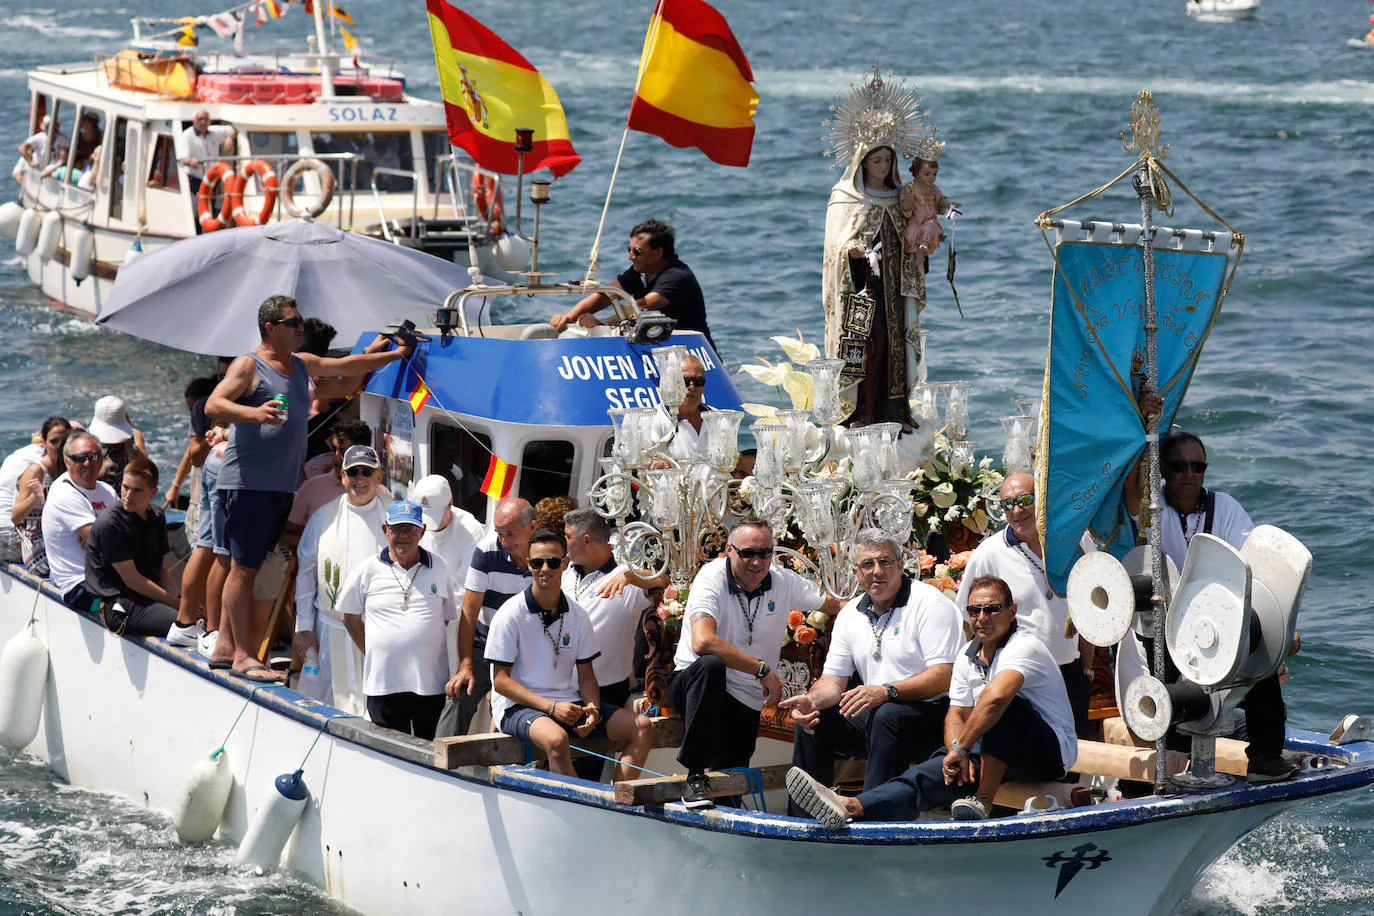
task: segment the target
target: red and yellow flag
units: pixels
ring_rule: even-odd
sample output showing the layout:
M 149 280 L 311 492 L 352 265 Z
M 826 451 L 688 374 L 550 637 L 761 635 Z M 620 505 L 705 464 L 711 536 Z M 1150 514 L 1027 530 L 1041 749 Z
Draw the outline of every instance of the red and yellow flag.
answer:
M 481 486 L 481 492 L 494 499 L 504 499 L 509 495 L 518 467 L 505 462 L 493 454 L 483 482 Z
M 418 414 L 431 397 L 431 392 L 426 383 L 421 379 L 416 387 L 410 394 L 408 399 L 413 413 Z
M 581 162 L 570 141 L 565 115 L 555 90 L 527 60 L 478 21 L 443 0 L 426 0 L 451 144 L 466 150 L 482 168 L 504 175 L 517 172 L 517 156 L 514 145 L 516 127 L 534 129 L 534 151 L 525 155 L 525 171 L 547 168 L 556 176 L 564 175 Z
M 279 0 L 263 0 L 259 7 L 260 11 L 265 11 L 266 15 L 273 19 L 280 18 L 284 15 L 285 9 Z
M 660 0 L 641 58 L 639 85 L 629 116 L 628 127 L 659 136 L 676 147 L 698 147 L 709 159 L 724 165 L 744 167 L 748 165 L 754 132 L 753 118 L 759 101 L 748 61 L 723 16 L 703 0 Z

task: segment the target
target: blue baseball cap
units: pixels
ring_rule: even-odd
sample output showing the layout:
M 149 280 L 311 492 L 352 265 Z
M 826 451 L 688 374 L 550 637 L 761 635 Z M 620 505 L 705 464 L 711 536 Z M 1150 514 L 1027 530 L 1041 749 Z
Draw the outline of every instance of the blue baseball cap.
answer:
M 419 527 L 424 527 L 425 523 L 421 507 L 412 501 L 406 500 L 396 500 L 389 505 L 386 516 L 386 522 L 387 526 L 408 525 Z

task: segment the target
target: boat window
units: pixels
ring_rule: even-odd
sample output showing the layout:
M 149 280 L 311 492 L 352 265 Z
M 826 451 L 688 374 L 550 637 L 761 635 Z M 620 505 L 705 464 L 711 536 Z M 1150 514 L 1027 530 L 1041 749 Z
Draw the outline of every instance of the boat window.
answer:
M 413 424 L 414 416 L 409 406 L 403 402 L 387 399 L 382 401 L 380 423 L 380 449 L 384 484 L 395 499 L 407 498 L 414 480 Z
M 356 188 L 358 192 L 370 193 L 371 183 L 375 168 L 380 167 L 410 172 L 414 168 L 410 133 L 392 132 L 323 132 L 311 134 L 316 154 L 353 154 L 361 157 L 356 166 Z M 412 192 L 413 182 L 412 178 L 380 173 L 377 177 L 378 189 L 383 192 Z M 330 160 L 344 187 L 349 185 L 350 169 Z
M 425 168 L 431 195 L 440 195 L 447 191 L 444 180 L 444 172 L 448 164 L 440 159 L 451 154 L 451 148 L 447 133 L 441 130 L 422 132 Z
M 447 478 L 453 493 L 454 504 L 474 515 L 480 521 L 486 522 L 488 500 L 480 490 L 492 457 L 490 437 L 482 432 L 463 430 L 448 422 L 435 420 L 431 426 L 429 435 L 430 451 L 429 472 Z
M 299 152 L 296 132 L 248 131 L 249 155 L 256 158 L 266 158 L 276 171 L 280 174 L 290 165 Z
M 72 181 L 77 180 L 82 176 L 76 172 L 83 173 L 90 170 L 103 143 L 105 119 L 100 111 L 82 106 L 78 111 L 76 133 L 72 143 L 72 149 L 69 164 L 73 172 Z
M 128 147 L 129 120 L 124 117 L 116 117 L 112 140 L 114 144 L 113 157 L 105 157 L 110 163 L 109 174 L 111 178 L 109 215 L 113 219 L 123 221 L 123 210 L 126 162 Z
M 149 159 L 150 163 L 147 184 L 148 188 L 160 188 L 173 191 L 179 190 L 179 178 L 174 140 L 171 136 L 164 134 L 157 134 L 152 145 L 153 152 Z
M 570 495 L 575 448 L 572 442 L 559 440 L 538 440 L 525 445 L 521 462 L 519 495 L 533 505 L 544 497 Z

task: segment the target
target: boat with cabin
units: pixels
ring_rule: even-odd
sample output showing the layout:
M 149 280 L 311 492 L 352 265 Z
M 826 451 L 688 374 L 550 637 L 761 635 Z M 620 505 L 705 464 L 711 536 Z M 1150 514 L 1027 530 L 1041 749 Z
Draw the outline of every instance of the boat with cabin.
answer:
M 134 19 L 134 38 L 122 51 L 90 61 L 38 67 L 27 74 L 30 103 L 27 136 L 46 132 L 48 151 L 40 170 L 21 162 L 19 200 L 0 207 L 0 231 L 13 237 L 29 276 L 55 305 L 97 316 L 120 265 L 141 254 L 202 232 L 288 219 L 303 212 L 346 228 L 464 263 L 487 277 L 504 279 L 527 260 L 526 243 L 505 230 L 501 176 L 481 170 L 449 148 L 442 103 L 410 95 L 395 61 L 332 51 L 316 9 L 317 36 L 310 51 L 199 50 L 185 47 L 172 40 L 181 29 L 144 36 L 141 19 Z M 179 138 L 202 108 L 210 114 L 213 131 L 233 127 L 235 148 L 207 167 L 208 185 L 199 195 L 177 151 Z

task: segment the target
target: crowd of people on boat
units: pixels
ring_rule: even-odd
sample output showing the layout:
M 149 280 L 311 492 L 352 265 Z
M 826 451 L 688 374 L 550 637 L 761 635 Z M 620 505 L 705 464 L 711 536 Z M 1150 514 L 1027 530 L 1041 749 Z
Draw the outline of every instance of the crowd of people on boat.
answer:
M 195 529 L 188 532 L 190 552 L 178 577 L 158 496 L 163 492 L 141 434 L 131 424 L 123 401 L 110 395 L 97 401 L 91 423 L 45 420 L 33 443 L 8 456 L 0 468 L 0 551 L 47 580 L 70 608 L 99 614 L 109 630 L 129 636 L 157 636 L 255 684 L 279 684 L 280 673 L 262 662 L 271 635 L 268 617 L 283 595 L 295 595 L 294 656 L 302 668 L 298 689 L 326 704 L 369 717 L 376 724 L 427 739 L 489 726 L 518 738 L 547 757 L 551 770 L 597 777 L 601 766 L 572 758 L 572 742 L 603 737 L 623 746 L 617 777 L 633 779 L 654 745 L 653 727 L 630 707 L 636 636 L 667 579 L 643 579 L 616 562 L 612 527 L 595 511 L 563 496 L 538 507 L 507 497 L 494 505 L 491 530 L 456 504 L 448 478 L 434 474 L 416 481 L 405 499 L 391 499 L 372 431 L 362 420 L 337 418 L 326 427 L 320 420 L 351 398 L 369 372 L 410 355 L 413 340 L 378 337 L 362 353 L 327 357 L 332 328 L 303 318 L 293 298 L 273 295 L 257 314 L 261 343 L 249 354 L 220 361 L 216 377 L 192 380 L 183 391 L 191 418 L 187 447 L 161 504 L 174 502 L 193 467 L 201 467 Z M 775 703 L 790 713 L 794 725 L 793 811 L 811 813 L 834 827 L 853 819 L 913 819 L 920 811 L 949 804 L 955 817 L 987 818 L 1003 779 L 1041 781 L 1063 777 L 1087 728 L 1093 646 L 1066 633 L 1069 609 L 1047 580 L 1030 474 L 1010 474 L 999 493 L 1007 527 L 991 534 L 971 554 L 954 600 L 907 572 L 903 546 L 875 528 L 861 532 L 851 546 L 861 594 L 849 603 L 824 595 L 815 584 L 774 563 L 775 541 L 768 525 L 750 516 L 735 519 L 721 557 L 707 562 L 695 576 L 665 694 L 685 723 L 678 758 L 687 771 L 682 801 L 692 809 L 714 804 L 708 771 L 749 765 L 758 735 L 760 710 Z M 1163 444 L 1165 553 L 1180 566 L 1190 537 L 1204 530 L 1240 547 L 1253 524 L 1236 500 L 1203 487 L 1207 454 L 1197 436 L 1175 433 Z M 787 697 L 776 669 L 792 616 L 821 612 L 834 620 L 823 673 L 803 694 Z M 1262 780 L 1292 775 L 1292 766 L 1282 759 L 1284 712 L 1278 676 L 1254 689 L 1246 703 L 1251 775 Z M 695 356 L 682 361 L 687 396 L 665 429 L 670 457 L 689 457 L 702 449 L 705 369 Z M 843 799 L 830 789 L 837 753 L 867 758 L 863 794 Z M 311 455 L 312 416 L 323 444 Z M 456 646 L 449 648 L 449 623 L 456 623 Z M 294 582 L 283 577 L 293 556 Z

